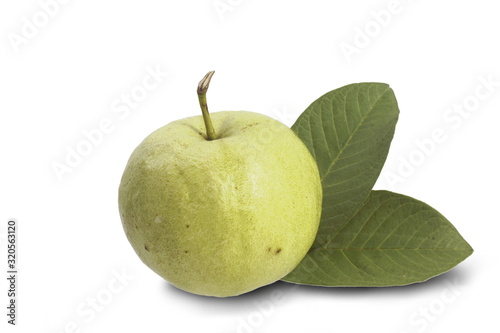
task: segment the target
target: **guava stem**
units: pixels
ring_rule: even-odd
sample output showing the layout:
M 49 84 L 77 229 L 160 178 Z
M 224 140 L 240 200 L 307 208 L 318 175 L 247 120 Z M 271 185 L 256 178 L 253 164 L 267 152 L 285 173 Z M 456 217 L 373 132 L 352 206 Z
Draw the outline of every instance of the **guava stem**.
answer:
M 212 77 L 215 71 L 209 71 L 199 83 L 198 86 L 197 91 L 199 102 L 202 112 L 207 134 L 207 139 L 212 140 L 216 139 L 216 135 L 208 110 L 206 94 Z

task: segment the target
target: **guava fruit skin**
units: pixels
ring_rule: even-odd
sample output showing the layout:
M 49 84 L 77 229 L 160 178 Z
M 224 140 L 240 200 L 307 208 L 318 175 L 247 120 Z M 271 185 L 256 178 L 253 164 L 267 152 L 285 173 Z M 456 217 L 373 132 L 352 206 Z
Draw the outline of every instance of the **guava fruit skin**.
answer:
M 242 111 L 223 111 L 210 114 L 217 136 L 217 140 L 207 140 L 202 115 L 175 121 L 151 133 L 133 152 L 124 171 L 119 189 L 119 209 L 124 230 L 137 255 L 151 269 L 178 288 L 196 294 L 223 297 L 239 295 L 276 281 L 288 274 L 300 263 L 314 241 L 320 220 L 322 196 L 321 183 L 316 163 L 307 148 L 291 129 L 276 120 L 258 113 Z

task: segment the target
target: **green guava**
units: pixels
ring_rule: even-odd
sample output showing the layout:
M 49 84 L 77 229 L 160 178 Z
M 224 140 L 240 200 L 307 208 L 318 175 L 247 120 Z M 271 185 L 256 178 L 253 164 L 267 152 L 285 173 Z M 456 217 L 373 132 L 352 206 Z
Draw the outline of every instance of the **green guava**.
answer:
M 125 168 L 119 189 L 119 210 L 126 235 L 138 256 L 152 270 L 178 288 L 196 294 L 223 297 L 239 295 L 279 280 L 293 270 L 304 257 L 314 241 L 318 228 L 321 213 L 322 191 L 317 164 L 306 147 L 293 131 L 278 121 L 261 114 L 243 111 L 229 111 L 210 113 L 206 110 L 203 115 L 177 120 L 153 132 L 134 150 Z

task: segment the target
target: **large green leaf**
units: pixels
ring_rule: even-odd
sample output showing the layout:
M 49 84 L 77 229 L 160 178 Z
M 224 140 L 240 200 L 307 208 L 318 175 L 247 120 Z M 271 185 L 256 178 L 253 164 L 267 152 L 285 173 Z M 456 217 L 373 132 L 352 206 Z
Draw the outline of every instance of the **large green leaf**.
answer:
M 474 251 L 448 220 L 438 212 L 428 205 L 415 199 L 399 194 L 386 191 L 373 191 L 349 221 L 340 231 L 334 234 L 323 234 L 323 243 L 314 245 L 300 265 L 282 280 L 295 283 L 326 286 L 384 286 L 403 285 L 423 281 L 449 270 L 469 256 Z
M 323 200 L 322 217 L 316 245 L 325 242 L 321 237 L 325 234 L 332 236 L 345 224 L 368 195 L 379 175 L 386 158 L 394 132 L 399 112 L 396 99 L 392 90 L 386 83 L 359 83 L 345 86 L 327 93 L 316 100 L 302 113 L 292 128 L 303 141 L 310 151 L 318 164 L 323 188 Z

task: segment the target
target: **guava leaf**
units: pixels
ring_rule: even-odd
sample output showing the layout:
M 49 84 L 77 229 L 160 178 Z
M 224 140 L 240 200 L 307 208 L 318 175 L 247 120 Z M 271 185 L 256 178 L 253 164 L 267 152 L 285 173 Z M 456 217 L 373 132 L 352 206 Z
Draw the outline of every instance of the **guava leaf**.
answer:
M 444 216 L 428 205 L 410 197 L 387 191 L 372 191 L 360 208 L 345 226 L 334 235 L 324 235 L 324 243 L 314 245 L 299 266 L 282 280 L 302 284 L 326 286 L 387 286 L 404 285 L 427 280 L 450 269 L 472 254 L 473 250 L 454 227 Z
M 322 183 L 323 197 L 322 216 L 318 236 L 315 242 L 317 246 L 324 243 L 322 235 L 334 236 L 345 224 L 369 194 L 375 183 L 385 162 L 398 118 L 399 111 L 396 99 L 392 90 L 386 83 L 359 83 L 345 86 L 327 93 L 316 100 L 303 112 L 292 127 L 293 131 L 301 138 L 317 162 Z

